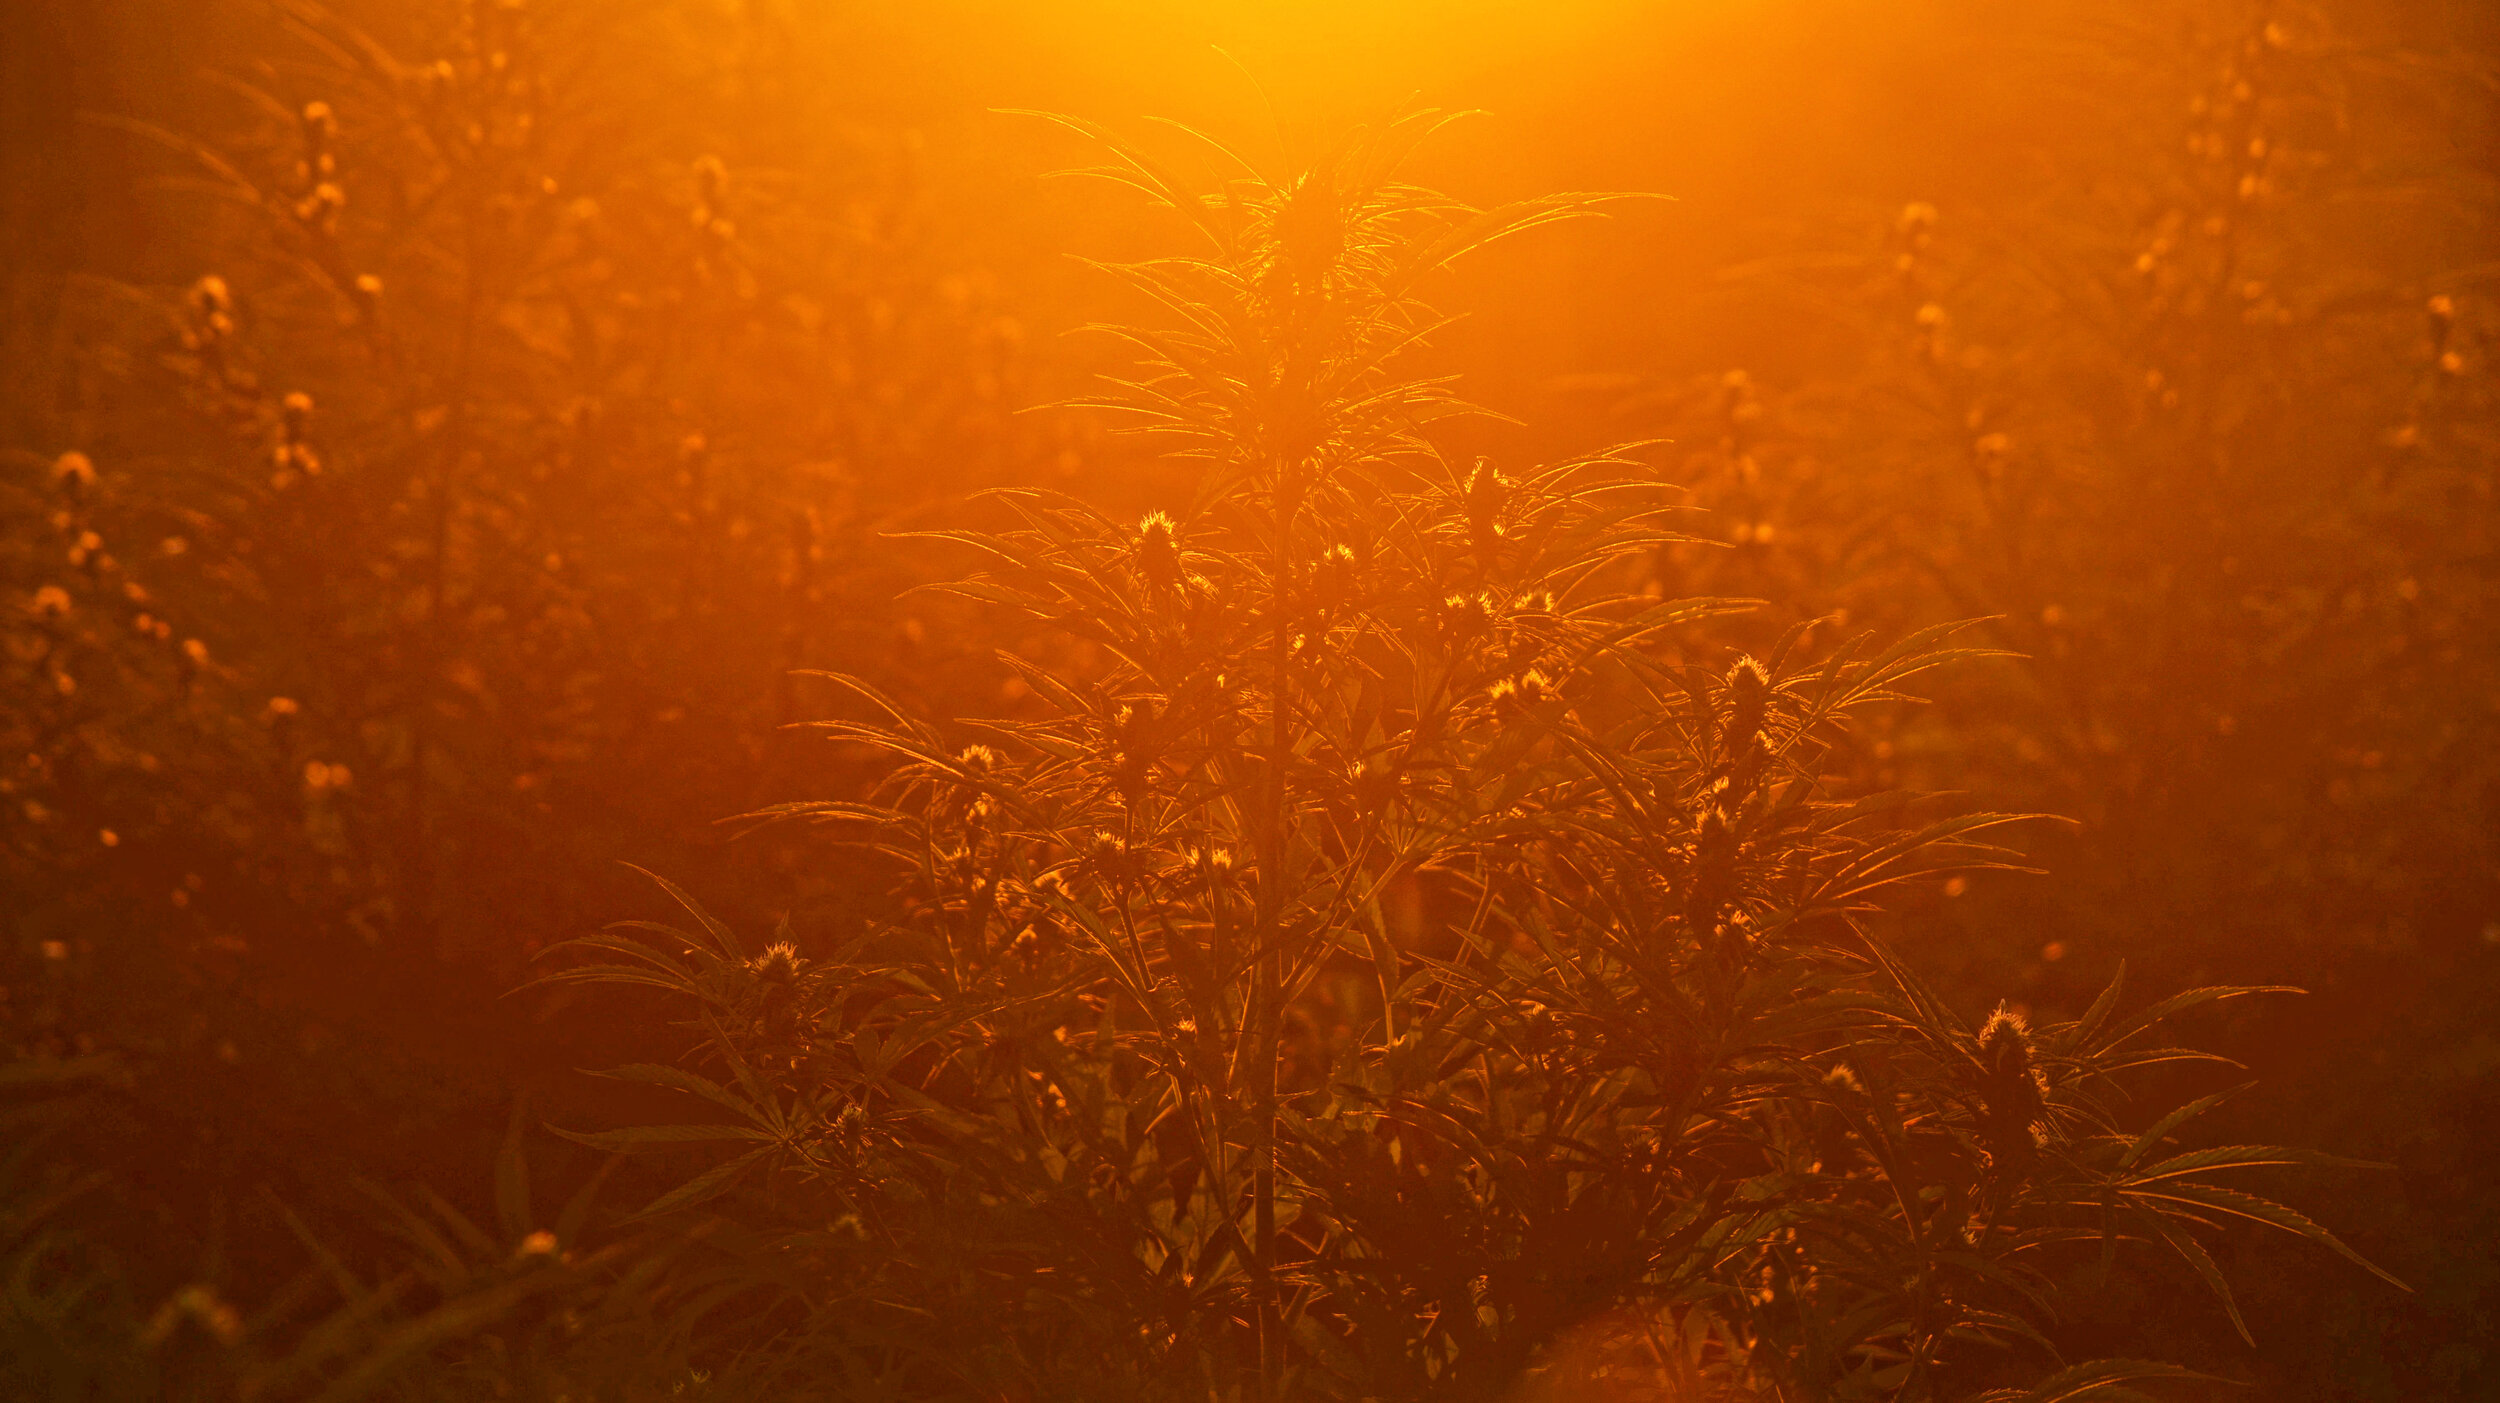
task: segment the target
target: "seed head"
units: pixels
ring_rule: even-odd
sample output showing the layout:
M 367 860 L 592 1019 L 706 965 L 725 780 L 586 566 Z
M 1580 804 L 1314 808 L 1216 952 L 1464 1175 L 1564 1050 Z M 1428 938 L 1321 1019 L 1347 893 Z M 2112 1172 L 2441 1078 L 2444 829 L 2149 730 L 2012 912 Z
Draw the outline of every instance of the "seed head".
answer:
M 1985 1023 L 1977 1040 L 1977 1055 L 1990 1130 L 2001 1158 L 2010 1152 L 2018 1155 L 2032 1145 L 2035 1124 L 2045 1116 L 2047 1081 L 2036 1064 L 2030 1031 L 2023 1017 L 2001 1004 Z
M 1695 839 L 1697 856 L 1707 863 L 1722 856 L 1729 843 L 1730 831 L 1726 817 L 1715 802 L 1703 806 L 1695 821 Z
M 1142 697 L 1135 701 L 1122 703 L 1113 714 L 1113 729 L 1125 744 L 1134 747 L 1150 741 L 1155 726 L 1160 718 L 1160 711 L 1153 698 Z
M 1746 738 L 1759 734 L 1766 718 L 1770 681 L 1766 670 L 1751 656 L 1741 656 L 1729 671 L 1726 684 L 1729 713 L 1726 725 L 1726 737 L 1732 750 L 1742 744 Z
M 1139 568 L 1149 581 L 1160 588 L 1170 588 L 1181 582 L 1182 562 L 1175 523 L 1165 512 L 1155 511 L 1147 514 L 1140 522 L 1136 553 Z
M 2026 1020 L 2008 1006 L 2001 1004 L 1984 1023 L 1978 1040 L 1982 1061 L 1994 1071 L 2003 1071 L 2010 1075 L 2021 1075 L 2027 1072 L 2031 1058 L 2030 1035 Z
M 52 475 L 54 482 L 73 497 L 80 495 L 95 484 L 97 475 L 91 460 L 82 452 L 72 450 L 59 454 L 52 466 Z
M 1499 510 L 1507 496 L 1510 485 L 1486 458 L 1479 458 L 1466 481 L 1465 495 L 1471 514 L 1486 515 Z
M 1489 626 L 1494 610 L 1493 602 L 1488 594 L 1451 594 L 1444 599 L 1441 616 L 1444 631 L 1454 639 L 1463 640 L 1480 635 Z
M 204 275 L 195 282 L 189 292 L 189 300 L 194 310 L 204 316 L 229 314 L 233 310 L 230 289 L 223 278 L 214 274 Z
M 1135 875 L 1137 855 L 1125 838 L 1107 830 L 1097 830 L 1088 841 L 1086 863 L 1101 880 L 1116 884 L 1125 882 Z
M 1532 711 L 1552 696 L 1551 684 L 1541 671 L 1530 669 L 1516 678 L 1497 681 L 1488 691 L 1496 710 L 1513 715 L 1524 715 Z
M 784 941 L 770 944 L 763 953 L 747 962 L 749 971 L 759 979 L 770 983 L 791 984 L 796 982 L 806 962 L 799 955 L 793 943 Z
M 1351 601 L 1356 592 L 1359 569 L 1357 558 L 1349 545 L 1338 543 L 1322 553 L 1314 568 L 1313 577 L 1314 590 L 1323 607 L 1339 606 Z
M 1480 458 L 1466 485 L 1464 502 L 1472 545 L 1481 563 L 1489 567 L 1506 535 L 1502 517 L 1511 486 L 1490 466 L 1489 460 Z
M 187 1322 L 220 1345 L 231 1347 L 241 1339 L 246 1327 L 239 1312 L 219 1298 L 209 1286 L 195 1284 L 182 1287 L 155 1313 L 139 1339 L 150 1348 L 160 1347 Z

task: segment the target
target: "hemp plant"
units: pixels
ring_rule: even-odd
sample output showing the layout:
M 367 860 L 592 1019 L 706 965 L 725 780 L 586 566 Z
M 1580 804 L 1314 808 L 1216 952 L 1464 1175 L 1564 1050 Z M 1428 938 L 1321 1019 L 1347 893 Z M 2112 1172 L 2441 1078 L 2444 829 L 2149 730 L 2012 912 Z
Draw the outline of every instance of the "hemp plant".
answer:
M 1561 195 L 1480 210 L 1404 181 L 1402 165 L 1447 118 L 1425 112 L 1362 133 L 1289 178 L 1221 153 L 1236 174 L 1198 192 L 1132 145 L 1073 121 L 1110 156 L 1100 173 L 1180 217 L 1196 251 L 1107 269 L 1159 308 L 1160 325 L 1123 328 L 1141 367 L 1096 398 L 1168 446 L 1164 505 L 1136 520 L 1042 491 L 998 493 L 1006 529 L 937 533 L 980 554 L 982 572 L 944 587 L 1092 647 L 1082 670 L 1006 655 L 1031 700 L 1019 715 L 936 724 L 845 678 L 873 715 L 824 727 L 894 761 L 875 794 L 769 810 L 872 852 L 894 883 L 887 913 L 832 950 L 748 949 L 718 920 L 592 936 L 555 980 L 657 985 L 693 1009 L 688 1058 L 619 1072 L 702 1100 L 715 1119 L 576 1137 L 626 1151 L 729 1144 L 647 1208 L 753 1244 L 745 1310 L 713 1337 L 721 1366 L 877 1382 L 895 1396 L 1485 1399 L 1527 1396 L 2084 1399 L 2186 1372 L 2143 1362 L 2066 1365 L 2045 1333 L 2060 1270 L 2131 1241 L 2165 1248 L 2230 1300 L 2202 1239 L 2226 1218 L 2263 1220 L 2345 1250 L 2292 1210 L 2212 1181 L 2220 1172 L 2317 1158 L 2271 1147 L 2169 1153 L 2160 1147 L 2214 1097 L 2130 1131 L 2118 1085 L 2132 1068 L 2195 1056 L 2145 1043 L 2169 1013 L 2250 990 L 2199 989 L 2125 1017 L 2115 984 L 2081 1021 L 2035 1030 L 2006 1010 L 1975 1027 L 1925 986 L 1868 919 L 1893 885 L 2007 864 L 1987 835 L 2015 817 L 1837 788 L 1830 754 L 1856 713 L 1903 702 L 1919 674 L 1978 653 L 1941 627 L 1886 645 L 1795 628 L 1760 660 L 1689 656 L 1678 631 L 1742 601 L 1661 598 L 1637 587 L 1678 502 L 1630 446 L 1544 466 L 1454 458 L 1445 428 L 1470 408 L 1415 360 L 1444 320 L 1421 299 L 1433 273 L 1492 240 L 1595 213 L 1608 197 Z

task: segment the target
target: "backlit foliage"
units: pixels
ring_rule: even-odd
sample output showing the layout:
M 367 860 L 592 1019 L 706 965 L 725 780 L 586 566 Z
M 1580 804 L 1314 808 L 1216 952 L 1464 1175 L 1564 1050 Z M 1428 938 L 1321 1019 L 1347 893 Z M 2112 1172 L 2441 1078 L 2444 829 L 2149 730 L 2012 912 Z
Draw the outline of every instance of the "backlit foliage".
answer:
M 2500 941 L 2492 492 L 2490 34 L 2452 0 L 1929 7 L 1312 5 L 832 4 L 814 0 L 59 0 L 0 16 L 0 234 L 0 549 L 0 1395 L 88 1399 L 2122 1400 L 2226 1397 L 2467 1397 L 2494 1368 L 2492 977 Z M 1381 41 L 1374 49 L 1238 64 L 1258 157 L 1167 124 L 1145 142 L 996 105 L 1152 109 L 1183 80 L 1128 70 L 1202 20 Z M 1505 115 L 1452 133 L 1436 112 L 1341 131 L 1395 76 L 1482 49 L 1455 84 Z M 1587 182 L 1661 187 L 1682 204 L 1571 194 L 1482 207 L 1442 194 Z M 1073 134 L 1098 168 L 1035 180 Z M 2244 1140 L 2364 1150 L 2387 1167 Z
M 912 1390 L 962 1396 L 1492 1398 L 1558 1370 L 1652 1397 L 2104 1397 L 2177 1370 L 2132 1362 L 2059 1370 L 2043 1339 L 2056 1264 L 2127 1240 L 2175 1253 L 2229 1301 L 2201 1238 L 2219 1220 L 2250 1217 L 2340 1246 L 2292 1211 L 2228 1186 L 2226 1171 L 2312 1158 L 2263 1146 L 2174 1154 L 2161 1143 L 2203 1105 L 2137 1129 L 2116 1094 L 2130 1068 L 2191 1055 L 2143 1042 L 2168 1013 L 2243 990 L 2204 989 L 2127 1016 L 2115 984 L 2082 1020 L 2034 1031 L 2011 1012 L 1969 1027 L 1896 958 L 1860 918 L 1896 882 L 1996 864 L 1993 813 L 1922 819 L 1913 797 L 1839 794 L 1823 778 L 1831 738 L 1926 669 L 1965 657 L 1940 629 L 1883 650 L 1848 641 L 1813 659 L 1797 629 L 1767 661 L 1701 667 L 1674 646 L 1682 626 L 1733 606 L 1624 591 L 1631 565 L 1664 542 L 1662 485 L 1625 453 L 1514 471 L 1443 459 L 1432 426 L 1462 406 L 1397 359 L 1433 321 L 1412 292 L 1419 277 L 1482 242 L 1592 206 L 1573 197 L 1478 212 L 1397 182 L 1397 158 L 1436 123 L 1420 115 L 1353 142 L 1307 173 L 1192 193 L 1116 141 L 1109 173 L 1188 218 L 1206 252 L 1120 268 L 1180 325 L 1132 332 L 1146 371 L 1107 397 L 1175 446 L 1174 504 L 1130 525 L 1066 497 L 1010 493 L 1011 530 L 955 536 L 990 562 L 956 590 L 1096 642 L 1108 664 L 1079 677 L 1016 662 L 1038 702 L 1031 715 L 932 727 L 854 681 L 873 718 L 830 727 L 897 760 L 876 798 L 782 807 L 873 847 L 903 907 L 816 963 L 781 944 L 752 956 L 720 922 L 582 941 L 601 960 L 555 977 L 670 989 L 699 1030 L 691 1062 L 618 1073 L 682 1090 L 725 1119 L 580 1137 L 616 1149 L 721 1139 L 731 1150 L 644 1211 L 719 1207 L 843 1297 L 761 1313 L 757 1336 Z

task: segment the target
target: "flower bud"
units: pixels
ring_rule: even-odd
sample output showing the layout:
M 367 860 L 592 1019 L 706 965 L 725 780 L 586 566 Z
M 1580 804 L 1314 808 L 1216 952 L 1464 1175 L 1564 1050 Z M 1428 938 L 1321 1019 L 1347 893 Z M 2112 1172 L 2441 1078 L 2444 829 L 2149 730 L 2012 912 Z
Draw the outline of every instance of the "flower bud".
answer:
M 2018 1175 L 2027 1167 L 2039 1144 L 2039 1126 L 2046 1113 L 2047 1080 L 2037 1067 L 2030 1032 L 2024 1018 L 2002 1004 L 1984 1024 L 1976 1043 L 1981 1099 L 1986 1109 L 1982 1129 L 1995 1169 Z
M 97 476 L 91 460 L 82 452 L 72 450 L 60 454 L 52 464 L 53 481 L 72 498 L 78 497 L 95 484 Z
M 1770 681 L 1764 668 L 1750 656 L 1741 656 L 1730 670 L 1726 681 L 1728 711 L 1725 738 L 1731 750 L 1736 750 L 1749 738 L 1761 732 L 1766 718 Z
M 1340 543 L 1323 552 L 1313 570 L 1313 589 L 1321 608 L 1334 609 L 1350 603 L 1356 595 L 1359 569 L 1357 560 L 1351 547 Z
M 1511 718 L 1526 717 L 1552 696 L 1551 684 L 1541 671 L 1530 669 L 1516 678 L 1497 681 L 1489 690 L 1488 694 L 1497 712 Z
M 1493 603 L 1488 595 L 1451 594 L 1445 598 L 1441 611 L 1441 622 L 1445 634 L 1454 641 L 1464 641 L 1482 634 L 1489 626 L 1493 612 Z
M 1182 576 L 1182 561 L 1175 522 L 1164 511 L 1149 512 L 1141 521 L 1135 551 L 1139 569 L 1146 579 L 1158 588 L 1168 589 L 1180 584 Z

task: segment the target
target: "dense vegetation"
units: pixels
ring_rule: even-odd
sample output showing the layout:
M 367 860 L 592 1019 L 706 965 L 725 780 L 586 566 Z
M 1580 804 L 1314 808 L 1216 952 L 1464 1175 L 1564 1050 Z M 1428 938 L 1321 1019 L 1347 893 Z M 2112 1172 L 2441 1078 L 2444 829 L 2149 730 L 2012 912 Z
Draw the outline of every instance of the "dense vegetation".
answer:
M 922 31 L 813 8 L 475 5 L 40 6 L 14 19 L 7 417 L 0 427 L 2 1029 L 0 1381 L 41 1397 L 2123 1398 L 2471 1395 L 2495 1378 L 2490 1033 L 2500 941 L 2490 264 L 2494 38 L 2465 9 L 2206 5 L 1985 18 L 1947 5 L 1886 25 L 1895 69 L 1779 50 L 1877 94 L 1920 91 L 1919 54 L 2037 124 L 2036 138 L 1951 136 L 1984 183 L 1873 158 L 1813 198 L 1670 180 L 1551 96 L 1495 139 L 1392 100 L 1267 144 L 984 112 L 998 97 L 1117 100 L 1082 84 L 906 82 Z M 1471 203 L 1430 189 L 1589 174 L 1710 206 L 1573 194 Z M 1800 119 L 1755 94 L 1723 149 L 1775 151 Z M 1860 134 L 1858 156 L 1933 139 L 1947 109 Z M 1032 184 L 1073 157 L 1106 181 Z

